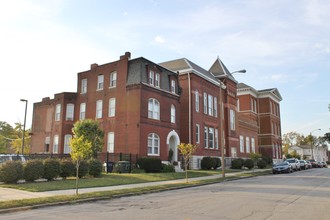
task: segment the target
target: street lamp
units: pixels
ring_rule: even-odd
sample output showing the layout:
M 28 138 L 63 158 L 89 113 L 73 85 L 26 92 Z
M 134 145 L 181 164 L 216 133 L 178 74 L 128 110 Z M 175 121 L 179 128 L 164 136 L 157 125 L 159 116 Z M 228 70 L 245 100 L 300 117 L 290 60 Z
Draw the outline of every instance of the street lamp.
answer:
M 311 144 L 311 155 L 312 159 L 314 159 L 313 150 L 313 138 L 312 133 L 316 131 L 317 131 L 322 129 L 316 129 L 310 132 Z
M 27 108 L 28 100 L 24 99 L 20 99 L 21 102 L 25 102 L 25 110 L 24 123 L 23 127 L 22 142 L 22 155 L 24 155 L 24 146 L 25 134 L 26 120 Z
M 222 116 L 224 113 L 222 110 L 225 108 L 222 108 L 222 89 L 226 89 L 226 86 L 223 82 L 222 84 L 221 78 L 222 78 L 226 79 L 229 75 L 225 75 L 223 76 L 216 76 L 220 81 L 220 106 L 221 111 L 220 118 L 220 129 L 221 143 L 220 141 L 221 147 L 221 160 L 222 174 L 222 178 L 225 178 L 225 157 L 224 152 L 225 154 L 224 148 L 225 148 L 224 144 L 224 140 L 225 136 L 223 134 L 223 125 Z M 246 70 L 244 69 L 236 71 L 230 73 L 230 75 L 231 75 L 235 73 L 246 73 Z

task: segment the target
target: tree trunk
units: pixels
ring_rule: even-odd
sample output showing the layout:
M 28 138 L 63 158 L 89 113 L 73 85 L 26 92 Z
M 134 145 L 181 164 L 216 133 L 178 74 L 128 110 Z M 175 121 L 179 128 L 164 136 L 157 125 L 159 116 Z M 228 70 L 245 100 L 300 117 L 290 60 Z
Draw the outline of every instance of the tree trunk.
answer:
M 79 161 L 77 161 L 76 168 L 76 195 L 78 195 L 78 188 L 79 174 Z

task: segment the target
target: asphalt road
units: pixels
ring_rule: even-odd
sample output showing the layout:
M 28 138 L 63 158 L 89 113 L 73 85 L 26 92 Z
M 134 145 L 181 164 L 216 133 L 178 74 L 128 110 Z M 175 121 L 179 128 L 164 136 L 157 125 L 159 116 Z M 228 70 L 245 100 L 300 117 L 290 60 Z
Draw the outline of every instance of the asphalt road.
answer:
M 31 219 L 36 220 L 53 219 L 57 220 L 62 219 L 78 220 L 93 219 L 97 220 L 102 219 L 132 219 L 136 220 L 143 219 L 172 219 L 188 220 L 192 219 L 196 220 L 221 219 L 249 219 L 253 220 L 264 219 L 273 220 L 277 219 L 281 220 L 285 219 L 296 220 L 309 219 L 326 220 L 330 219 L 330 168 L 320 168 L 316 169 L 295 172 L 291 174 L 270 175 L 244 179 L 222 183 L 203 186 L 130 197 L 125 197 L 111 200 L 80 204 L 68 205 L 42 208 L 33 210 L 10 213 L 0 215 L 0 219 L 12 220 L 13 219 Z

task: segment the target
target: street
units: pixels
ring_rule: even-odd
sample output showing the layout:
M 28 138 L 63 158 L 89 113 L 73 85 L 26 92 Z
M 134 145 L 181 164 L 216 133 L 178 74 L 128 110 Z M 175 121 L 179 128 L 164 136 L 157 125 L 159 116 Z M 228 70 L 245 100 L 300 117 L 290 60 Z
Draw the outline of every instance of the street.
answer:
M 330 219 L 330 169 L 322 168 L 317 168 L 309 170 L 296 172 L 289 174 L 268 175 L 216 184 L 162 192 L 137 196 L 126 197 L 110 200 L 79 204 L 48 207 L 25 211 L 3 214 L 0 215 L 0 219 L 14 220 L 19 219 L 53 219 L 57 220 L 64 219 L 77 219 L 81 220 L 88 219 L 178 219 L 186 220 L 209 219 L 250 219 L 256 220 L 260 219 L 279 220 L 288 219 L 292 220 L 297 219 L 316 219 L 321 220 Z

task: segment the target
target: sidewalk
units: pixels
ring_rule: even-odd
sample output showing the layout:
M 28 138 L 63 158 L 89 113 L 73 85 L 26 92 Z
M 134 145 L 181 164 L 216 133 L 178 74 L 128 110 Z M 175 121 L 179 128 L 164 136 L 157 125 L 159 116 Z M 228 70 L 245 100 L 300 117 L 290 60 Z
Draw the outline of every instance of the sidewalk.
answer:
M 0 187 L 0 202 L 3 201 L 19 200 L 24 199 L 37 198 L 54 196 L 63 195 L 75 195 L 75 189 L 63 190 L 50 191 L 42 192 L 31 192 L 20 190 Z M 136 188 L 152 186 L 161 185 L 180 183 L 185 183 L 186 179 L 178 179 L 176 180 L 165 181 L 153 182 L 149 182 L 136 184 L 132 184 L 112 186 L 103 187 L 83 188 L 79 189 L 79 194 L 89 193 L 92 192 L 107 191 L 123 189 Z M 245 173 L 260 172 L 268 170 L 266 169 L 258 170 L 260 169 L 255 169 L 254 171 L 252 170 L 230 173 L 226 173 L 226 177 L 235 176 L 239 174 Z M 223 176 L 219 174 L 220 175 L 214 175 L 210 176 L 193 178 L 189 178 L 189 181 L 203 180 L 220 178 Z

